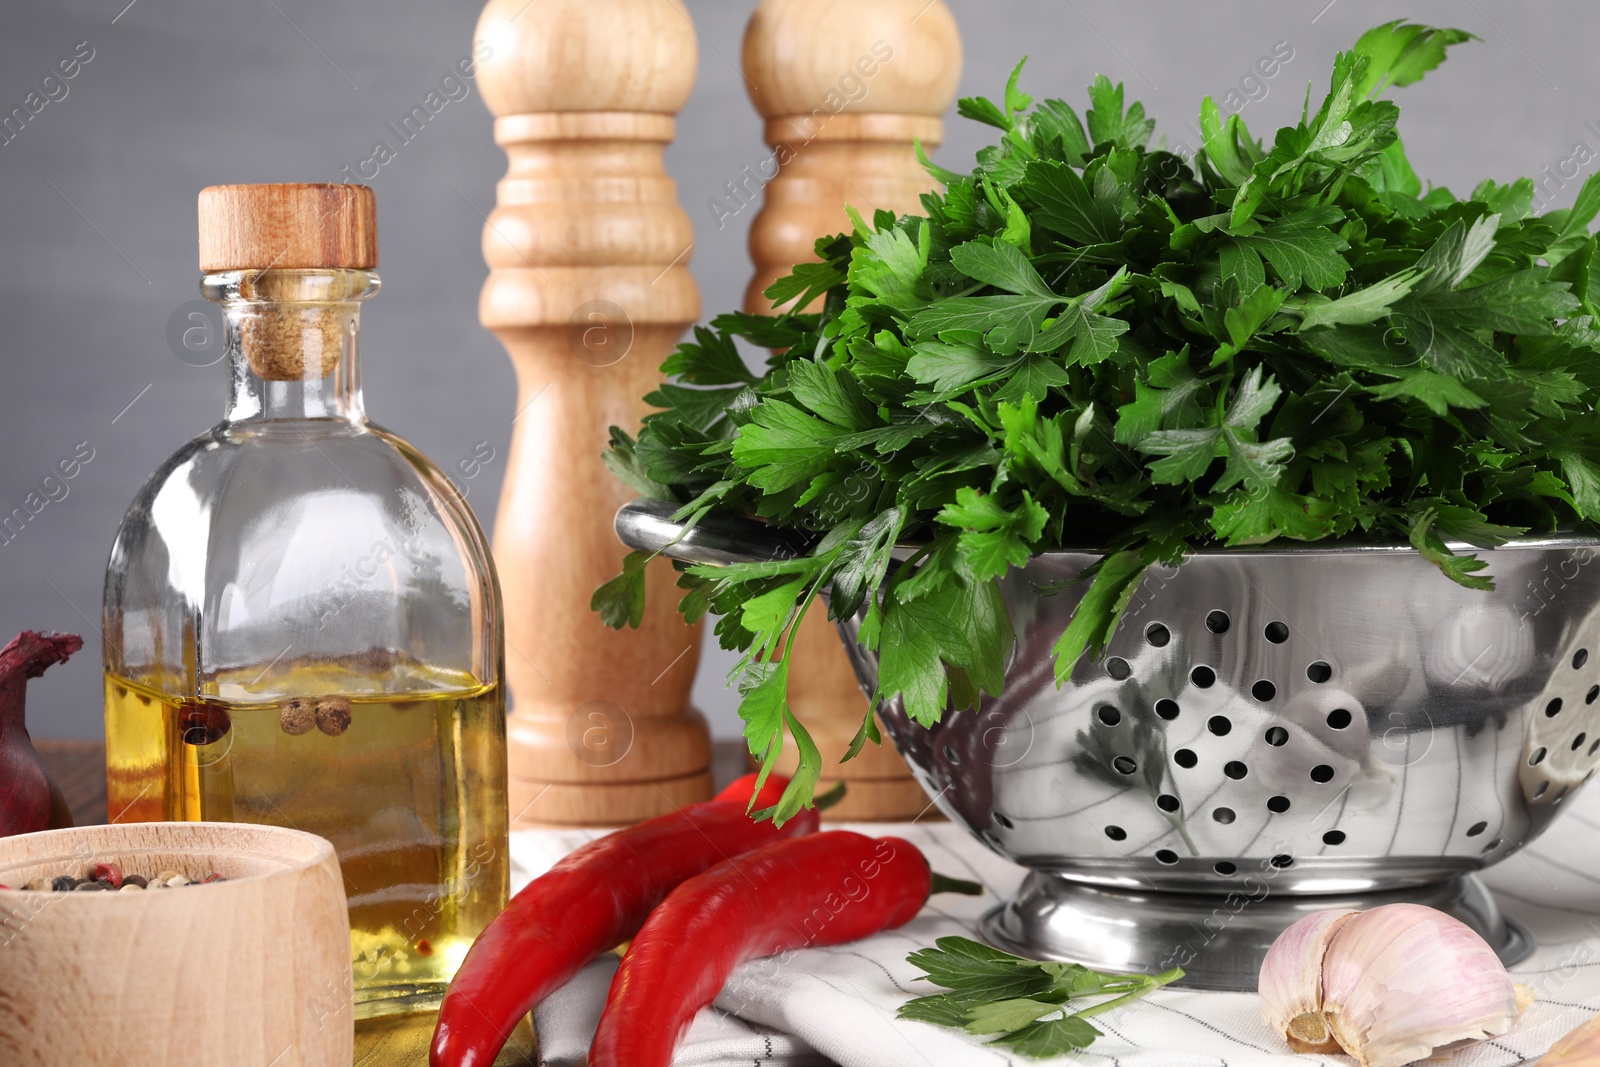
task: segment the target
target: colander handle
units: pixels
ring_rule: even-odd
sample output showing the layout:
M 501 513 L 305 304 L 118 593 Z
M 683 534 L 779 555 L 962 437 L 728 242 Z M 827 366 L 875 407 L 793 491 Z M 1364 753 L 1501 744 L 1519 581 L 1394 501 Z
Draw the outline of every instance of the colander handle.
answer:
M 725 513 L 711 512 L 691 527 L 686 523 L 671 518 L 680 507 L 676 503 L 640 498 L 622 506 L 616 514 L 614 527 L 619 540 L 632 549 L 657 552 L 670 558 L 705 564 L 722 565 L 794 558 L 807 552 L 814 541 L 793 531 L 781 530 L 756 521 Z

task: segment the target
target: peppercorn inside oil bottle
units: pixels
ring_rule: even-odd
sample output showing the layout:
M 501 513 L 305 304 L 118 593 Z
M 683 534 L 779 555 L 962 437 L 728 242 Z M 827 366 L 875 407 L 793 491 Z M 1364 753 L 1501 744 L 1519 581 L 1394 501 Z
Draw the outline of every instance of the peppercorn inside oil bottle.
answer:
M 214 820 L 280 825 L 324 836 L 338 852 L 350 906 L 353 984 L 358 1017 L 435 1008 L 472 940 L 505 904 L 508 878 L 504 699 L 498 589 L 484 533 L 449 480 L 411 445 L 367 420 L 360 388 L 358 304 L 377 292 L 371 191 L 352 186 L 235 186 L 207 189 L 201 200 L 202 291 L 222 306 L 230 393 L 225 420 L 175 453 L 138 493 L 118 533 L 107 574 L 103 626 L 109 811 L 113 821 Z

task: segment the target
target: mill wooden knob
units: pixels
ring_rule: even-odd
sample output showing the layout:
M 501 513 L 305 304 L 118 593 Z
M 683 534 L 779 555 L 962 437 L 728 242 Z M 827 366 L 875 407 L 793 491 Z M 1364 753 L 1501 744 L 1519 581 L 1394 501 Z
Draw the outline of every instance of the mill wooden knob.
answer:
M 698 660 L 699 632 L 676 615 L 675 574 L 664 560 L 648 568 L 646 614 L 639 629 L 608 630 L 588 605 L 594 589 L 620 571 L 625 552 L 612 531 L 613 514 L 633 495 L 600 461 L 613 425 L 635 433 L 663 360 L 701 307 L 689 269 L 694 234 L 661 158 L 695 78 L 697 34 L 680 0 L 491 0 L 481 15 L 479 84 L 509 162 L 483 232 L 483 253 L 491 269 L 480 298 L 480 318 L 503 342 L 519 376 L 518 412 L 494 538 L 506 616 L 511 814 L 521 823 L 612 824 L 636 821 L 709 796 L 710 741 L 705 721 L 687 702 Z
M 849 229 L 847 203 L 869 218 L 879 208 L 899 214 L 921 211 L 920 196 L 936 186 L 915 156 L 916 142 L 930 150 L 943 139 L 942 116 L 953 101 L 961 69 L 961 43 L 954 19 L 942 0 L 763 0 L 748 24 L 742 51 L 748 91 L 765 122 L 765 139 L 774 151 L 765 172 L 764 205 L 752 223 L 749 246 L 755 270 L 746 294 L 745 309 L 758 314 L 772 310 L 763 290 L 798 263 L 813 261 L 816 238 Z M 844 799 L 824 817 L 835 819 L 906 819 L 928 810 L 927 798 L 893 747 L 868 745 L 851 763 L 839 764 L 869 707 L 836 634 L 822 611 L 812 610 L 802 624 L 791 649 L 789 704 L 812 732 L 822 754 L 826 786 L 841 778 L 848 784 Z M 782 770 L 794 768 L 794 747 L 788 746 Z
M 942 0 L 930 4 L 923 0 L 763 0 L 748 23 L 742 50 L 747 92 L 758 112 L 767 120 L 809 114 L 819 108 L 873 116 L 904 115 L 938 120 L 953 102 L 962 67 L 962 45 L 954 18 Z M 832 106 L 834 92 L 845 98 L 842 108 Z M 854 74 L 866 88 L 858 91 L 849 81 Z

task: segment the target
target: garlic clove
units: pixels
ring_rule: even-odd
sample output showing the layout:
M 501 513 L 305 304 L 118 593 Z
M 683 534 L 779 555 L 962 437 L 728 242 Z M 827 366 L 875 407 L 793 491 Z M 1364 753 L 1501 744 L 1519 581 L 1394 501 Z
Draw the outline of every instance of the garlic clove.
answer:
M 1314 913 L 1298 920 L 1284 931 L 1273 944 L 1264 958 L 1259 978 L 1258 988 L 1266 1023 L 1285 1036 L 1291 1048 L 1299 1052 L 1335 1053 L 1340 1051 L 1322 1014 L 1322 962 L 1329 943 L 1340 928 L 1358 913 L 1350 910 L 1331 910 Z
M 1446 914 L 1420 905 L 1391 904 L 1360 913 L 1339 928 L 1322 960 L 1322 1008 L 1337 1044 L 1367 1067 L 1397 1067 L 1428 1056 L 1436 1049 L 1459 1041 L 1478 1040 L 1503 1034 L 1513 1026 L 1523 1005 L 1508 973 L 1492 949 L 1475 931 Z
M 1600 1016 L 1596 1016 L 1573 1030 L 1556 1042 L 1542 1058 L 1535 1062 L 1534 1067 L 1576 1067 L 1600 1063 Z

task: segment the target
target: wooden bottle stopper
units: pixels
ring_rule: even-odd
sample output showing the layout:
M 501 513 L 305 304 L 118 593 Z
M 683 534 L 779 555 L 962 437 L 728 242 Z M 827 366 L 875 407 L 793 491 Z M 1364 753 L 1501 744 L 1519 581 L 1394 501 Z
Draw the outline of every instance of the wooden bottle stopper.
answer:
M 614 512 L 634 495 L 600 461 L 613 423 L 635 433 L 662 361 L 700 310 L 699 292 L 688 270 L 693 231 L 662 161 L 697 71 L 697 33 L 679 0 L 490 0 L 479 21 L 476 37 L 487 49 L 477 78 L 510 164 L 483 233 L 483 252 L 491 270 L 480 299 L 480 318 L 505 345 L 519 377 L 517 413 L 495 534 L 496 557 L 505 601 L 506 670 L 513 709 L 509 727 L 510 811 L 517 824 L 621 824 L 653 816 L 709 797 L 711 748 L 705 719 L 688 704 L 699 652 L 699 629 L 686 626 L 676 611 L 675 574 L 663 559 L 649 567 L 647 611 L 639 629 L 610 630 L 589 607 L 594 588 L 619 572 L 625 552 L 611 529 Z
M 369 187 L 349 184 L 291 183 L 210 186 L 199 197 L 199 268 L 206 273 L 235 271 L 373 269 L 378 263 L 375 194 Z M 285 381 L 323 378 L 334 372 L 353 324 L 354 308 L 346 302 L 308 303 L 298 294 L 291 303 L 275 303 L 295 287 L 259 273 L 241 283 L 245 294 L 263 302 L 240 312 L 239 341 L 253 373 L 266 380 Z
M 942 115 L 953 101 L 961 69 L 961 44 L 954 18 L 941 0 L 763 0 L 748 24 L 743 45 L 743 65 L 752 102 L 762 115 L 777 174 L 764 186 L 764 206 L 751 225 L 750 250 L 755 270 L 744 301 L 747 312 L 764 313 L 774 310 L 762 291 L 797 263 L 813 261 L 816 238 L 850 229 L 847 203 L 869 220 L 877 209 L 919 214 L 921 194 L 937 187 L 915 157 L 916 139 L 929 151 L 943 140 Z M 837 820 L 908 819 L 928 810 L 928 799 L 890 743 L 868 745 L 854 761 L 838 763 L 869 709 L 836 633 L 822 612 L 812 611 L 793 639 L 789 704 L 817 740 L 824 762 L 822 789 L 841 779 L 847 783 L 846 797 L 824 817 Z M 794 768 L 793 746 L 788 747 L 784 770 Z

